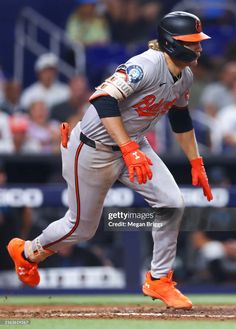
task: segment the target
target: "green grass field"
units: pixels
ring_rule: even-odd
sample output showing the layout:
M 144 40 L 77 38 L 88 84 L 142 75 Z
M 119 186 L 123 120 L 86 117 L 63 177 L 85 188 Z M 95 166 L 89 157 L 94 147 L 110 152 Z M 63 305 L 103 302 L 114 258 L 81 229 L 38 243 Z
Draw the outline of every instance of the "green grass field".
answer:
M 135 329 L 151 329 L 155 328 L 162 329 L 206 329 L 236 329 L 236 321 L 228 320 L 221 321 L 215 320 L 211 321 L 203 320 L 194 321 L 184 320 L 148 320 L 98 319 L 30 319 L 30 324 L 23 325 L 5 324 L 4 320 L 0 321 L 0 328 L 6 328 L 10 329 L 15 328 L 38 328 L 42 329 L 65 328 L 105 329 Z M 138 295 L 86 296 L 75 295 L 77 296 L 0 296 L 0 308 L 4 305 L 16 305 L 29 304 L 33 305 L 42 304 L 85 305 L 93 304 L 107 305 L 111 304 L 115 305 L 130 304 L 146 304 L 159 305 L 158 301 L 154 304 L 151 299 Z M 236 312 L 236 295 L 194 295 L 189 296 L 195 305 L 200 304 L 224 304 L 235 305 L 235 314 Z
M 153 304 L 153 301 L 149 298 L 142 295 L 80 295 L 64 295 L 56 296 L 58 295 L 50 296 L 20 296 L 0 296 L 0 305 L 9 304 L 9 305 L 24 304 L 76 304 L 80 305 L 99 304 L 104 304 L 102 305 L 111 304 Z M 188 295 L 194 304 L 235 304 L 236 307 L 236 295 L 214 295 Z M 156 300 L 155 303 L 161 303 Z

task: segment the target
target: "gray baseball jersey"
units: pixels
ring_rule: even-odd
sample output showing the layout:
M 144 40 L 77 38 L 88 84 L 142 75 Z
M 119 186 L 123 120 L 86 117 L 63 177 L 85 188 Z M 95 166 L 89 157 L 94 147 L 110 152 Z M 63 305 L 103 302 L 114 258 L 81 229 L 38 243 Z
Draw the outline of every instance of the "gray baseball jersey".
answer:
M 37 250 L 37 241 L 45 248 L 57 251 L 62 245 L 77 243 L 81 241 L 90 239 L 95 233 L 99 223 L 105 198 L 108 191 L 117 179 L 140 194 L 141 194 L 151 207 L 160 209 L 167 208 L 171 211 L 165 211 L 162 218 L 165 223 L 176 223 L 177 228 L 181 220 L 183 209 L 183 198 L 175 181 L 168 169 L 143 136 L 174 104 L 180 107 L 186 106 L 188 101 L 188 89 L 192 81 L 192 74 L 189 68 L 185 68 L 182 72 L 181 78 L 175 82 L 167 67 L 163 53 L 151 49 L 130 59 L 127 63 L 120 65 L 114 75 L 99 86 L 92 97 L 96 97 L 103 94 L 108 94 L 118 99 L 122 118 L 126 129 L 131 138 L 139 142 L 140 148 L 152 161 L 153 178 L 140 186 L 137 182 L 131 183 L 129 179 L 129 175 L 120 151 L 114 151 L 109 145 L 114 144 L 101 122 L 93 105 L 89 107 L 82 121 L 72 131 L 67 148 L 61 147 L 62 155 L 63 175 L 68 185 L 68 198 L 69 208 L 64 217 L 50 224 L 39 237 L 33 240 L 33 250 Z M 158 229 L 153 230 L 154 247 L 151 268 L 152 275 L 156 277 L 166 275 L 172 267 L 175 256 L 178 230 L 173 228 L 168 230 Z M 80 141 L 80 131 L 95 142 L 95 148 Z
M 174 104 L 179 107 L 185 107 L 188 103 L 188 91 L 192 82 L 192 72 L 189 67 L 185 68 L 182 72 L 181 78 L 175 83 L 173 77 L 167 67 L 163 53 L 155 50 L 150 49 L 145 52 L 132 58 L 123 65 L 121 65 L 117 68 L 117 72 L 125 71 L 127 75 L 127 83 L 130 87 L 128 97 L 119 102 L 119 107 L 126 130 L 132 139 L 138 141 L 144 136 L 147 131 L 157 123 L 160 119 Z M 114 143 L 101 122 L 96 110 L 92 104 L 86 112 L 81 124 L 81 128 L 84 134 L 93 139 L 109 145 Z

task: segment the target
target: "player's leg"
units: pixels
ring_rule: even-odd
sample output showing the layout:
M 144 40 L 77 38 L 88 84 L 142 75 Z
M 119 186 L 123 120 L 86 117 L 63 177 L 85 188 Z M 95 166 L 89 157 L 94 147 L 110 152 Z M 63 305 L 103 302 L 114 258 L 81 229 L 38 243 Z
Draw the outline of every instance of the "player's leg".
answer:
M 63 218 L 50 224 L 42 233 L 38 238 L 33 241 L 33 249 L 37 239 L 41 244 L 44 248 L 56 251 L 62 246 L 66 244 L 72 244 L 81 241 L 89 240 L 96 232 L 101 217 L 104 200 L 109 189 L 118 178 L 122 168 L 120 157 L 111 152 L 98 151 L 84 144 L 81 150 L 76 168 L 72 168 L 69 160 L 69 166 L 63 164 L 63 174 L 68 184 L 68 199 L 69 209 Z M 78 175 L 70 175 L 75 171 Z M 77 166 L 78 170 L 76 171 Z
M 153 252 L 153 258 L 151 264 L 151 271 L 147 273 L 147 278 L 145 284 L 147 284 L 149 288 L 145 293 L 155 298 L 159 298 L 165 302 L 167 306 L 171 306 L 177 308 L 191 308 L 192 304 L 186 297 L 181 294 L 174 287 L 172 279 L 172 270 L 176 252 L 177 239 L 184 208 L 183 198 L 179 189 L 173 177 L 163 162 L 152 149 L 146 140 L 141 141 L 141 149 L 151 160 L 153 164 L 152 168 L 153 174 L 153 178 L 145 184 L 140 185 L 136 182 L 131 184 L 127 171 L 126 170 L 120 178 L 120 181 L 142 195 L 149 205 L 154 208 L 157 215 L 157 220 L 158 226 L 152 228 L 153 243 L 154 241 Z M 170 298 L 162 295 L 160 291 L 162 289 L 163 281 L 170 287 Z M 152 278 L 159 279 L 161 280 L 152 280 Z M 155 292 L 152 294 L 152 288 Z M 159 292 L 156 291 L 158 287 Z
M 39 284 L 39 276 L 37 270 L 37 264 L 42 261 L 65 244 L 74 244 L 81 241 L 90 239 L 94 234 L 98 226 L 101 215 L 104 199 L 110 187 L 118 177 L 122 168 L 122 163 L 120 160 L 120 154 L 109 152 L 99 151 L 81 143 L 78 146 L 78 139 L 72 132 L 68 149 L 62 149 L 63 172 L 63 176 L 66 180 L 68 185 L 68 199 L 69 209 L 63 218 L 50 224 L 41 234 L 32 241 L 25 243 L 25 241 L 18 239 L 11 240 L 8 246 L 8 250 L 15 263 L 16 270 L 20 279 L 25 283 L 33 286 Z M 27 259 L 33 262 L 29 263 Z
M 153 175 L 152 179 L 145 184 L 138 184 L 137 181 L 131 184 L 127 171 L 124 172 L 120 179 L 120 181 L 140 194 L 141 194 L 150 206 L 155 209 L 158 216 L 157 220 L 159 221 L 161 227 L 153 229 L 153 236 L 154 244 L 153 257 L 151 269 L 151 272 L 154 277 L 160 277 L 164 275 L 172 268 L 175 257 L 176 251 L 177 238 L 179 230 L 179 226 L 181 221 L 184 207 L 183 199 L 180 191 L 173 177 L 163 162 L 152 149 L 146 141 L 141 142 L 141 149 L 151 160 L 153 164 L 152 169 Z

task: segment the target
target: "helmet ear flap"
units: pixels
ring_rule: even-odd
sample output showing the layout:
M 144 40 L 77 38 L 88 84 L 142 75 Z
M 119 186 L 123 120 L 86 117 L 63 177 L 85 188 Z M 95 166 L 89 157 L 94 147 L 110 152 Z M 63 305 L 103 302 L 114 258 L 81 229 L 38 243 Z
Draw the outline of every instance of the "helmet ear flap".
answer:
M 185 47 L 183 42 L 179 40 L 175 40 L 172 35 L 161 26 L 159 26 L 158 29 L 158 39 L 160 47 L 160 49 L 168 54 L 173 59 L 185 62 L 190 62 L 196 59 L 197 57 L 196 53 L 192 51 L 192 50 Z
M 169 51 L 169 55 L 173 54 L 177 51 L 178 45 L 177 41 L 173 39 L 171 35 L 167 33 L 165 33 L 165 46 L 168 50 Z

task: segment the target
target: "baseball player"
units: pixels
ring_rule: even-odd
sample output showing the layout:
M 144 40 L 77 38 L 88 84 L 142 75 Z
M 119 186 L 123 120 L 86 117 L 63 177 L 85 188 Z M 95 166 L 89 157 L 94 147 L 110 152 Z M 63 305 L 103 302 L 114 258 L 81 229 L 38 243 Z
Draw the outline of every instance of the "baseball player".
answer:
M 159 229 L 152 230 L 154 243 L 151 270 L 147 273 L 143 288 L 143 294 L 162 300 L 168 307 L 189 309 L 193 306 L 190 300 L 175 288 L 175 283 L 172 279 L 178 231 L 184 208 L 183 198 L 175 181 L 168 169 L 146 140 L 145 133 L 156 124 L 163 115 L 167 114 L 176 138 L 191 163 L 192 185 L 202 187 L 204 195 L 209 202 L 213 198 L 204 167 L 203 160 L 199 154 L 188 106 L 188 93 L 193 79 L 190 66 L 196 65 L 202 50 L 200 41 L 211 38 L 203 33 L 199 18 L 187 12 L 173 12 L 166 15 L 160 22 L 158 28 L 158 41 L 153 42 L 148 50 L 132 58 L 117 68 L 114 74 L 97 87 L 90 99 L 90 105 L 82 121 L 72 131 L 69 136 L 68 125 L 64 122 L 61 127 L 62 137 L 62 153 L 63 175 L 68 185 L 68 196 L 69 208 L 64 217 L 52 223 L 37 237 L 32 241 L 24 241 L 15 237 L 8 243 L 8 251 L 15 264 L 15 268 L 20 280 L 31 287 L 39 284 L 38 263 L 59 250 L 62 246 L 90 239 L 95 234 L 101 216 L 104 199 L 111 186 L 118 180 L 142 195 L 151 207 L 156 208 L 162 222 L 176 224 L 176 229 L 167 230 Z

